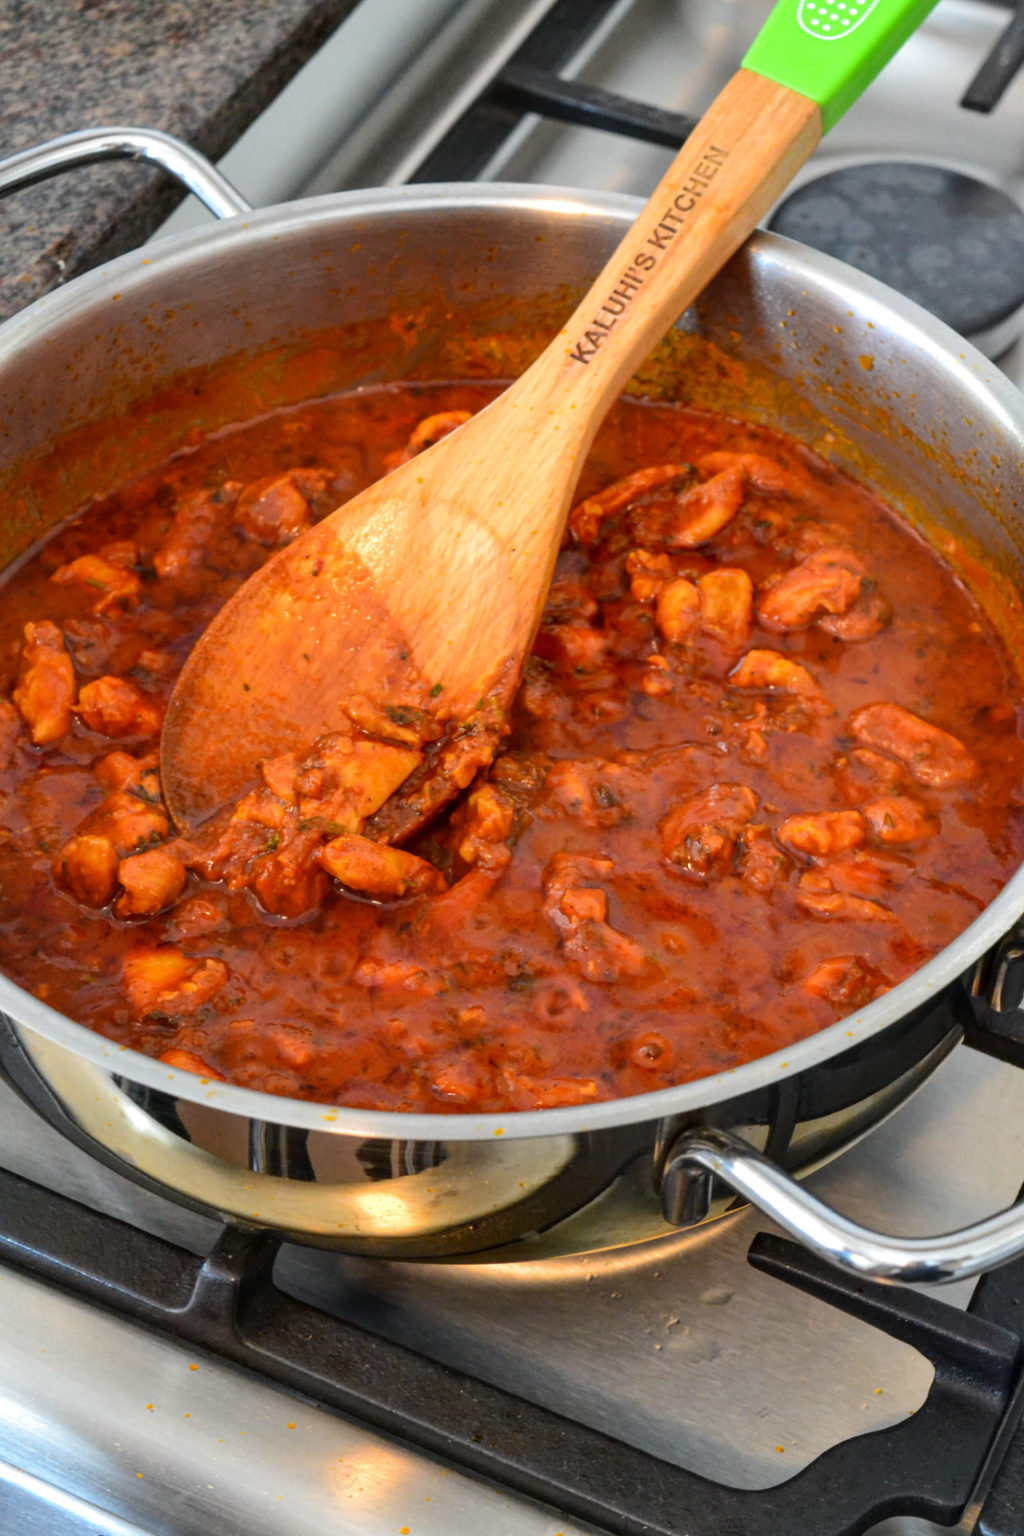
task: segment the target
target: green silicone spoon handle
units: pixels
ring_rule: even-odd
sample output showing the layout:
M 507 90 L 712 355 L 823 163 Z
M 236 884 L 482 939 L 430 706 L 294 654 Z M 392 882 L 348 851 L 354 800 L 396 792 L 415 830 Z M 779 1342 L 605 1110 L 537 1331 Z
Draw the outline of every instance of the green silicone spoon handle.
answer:
M 780 0 L 744 59 L 743 67 L 815 101 L 820 107 L 824 132 L 829 130 L 881 70 L 934 7 L 938 0 Z

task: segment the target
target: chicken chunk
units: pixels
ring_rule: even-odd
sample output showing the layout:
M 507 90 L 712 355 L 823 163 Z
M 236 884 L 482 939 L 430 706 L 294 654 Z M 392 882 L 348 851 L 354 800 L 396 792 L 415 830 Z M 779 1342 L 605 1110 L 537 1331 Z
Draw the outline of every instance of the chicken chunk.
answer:
M 179 504 L 167 534 L 153 556 L 153 565 L 159 577 L 164 579 L 178 577 L 201 563 L 206 553 L 211 536 L 223 511 L 233 505 L 239 489 L 237 485 L 229 484 L 216 491 L 199 490 L 186 495 Z
M 598 541 L 607 520 L 627 507 L 656 491 L 666 493 L 692 485 L 694 478 L 692 467 L 687 464 L 672 463 L 649 467 L 622 478 L 577 504 L 569 516 L 569 529 L 581 544 L 591 544 Z
M 562 759 L 551 766 L 545 782 L 546 790 L 566 812 L 592 828 L 617 826 L 629 813 L 628 802 L 639 786 L 635 772 L 619 764 L 601 759 Z
M 606 893 L 600 887 L 570 886 L 562 892 L 557 909 L 559 915 L 567 919 L 569 927 L 576 926 L 584 922 L 604 922 L 608 914 L 608 902 Z
M 111 857 L 101 849 L 100 843 L 109 845 L 117 862 L 151 848 L 171 835 L 171 823 L 161 800 L 158 771 L 154 758 L 136 759 L 125 753 L 112 753 L 94 767 L 95 776 L 110 792 L 100 805 L 90 812 L 62 849 L 56 865 L 57 877 L 63 881 L 66 864 L 69 888 L 83 901 L 87 900 L 84 893 L 94 876 L 78 872 L 84 862 L 98 870 Z M 101 901 L 88 901 L 89 905 L 103 905 L 113 893 L 112 888 Z M 95 889 L 104 889 L 101 882 Z
M 730 470 L 740 472 L 754 489 L 765 494 L 786 495 L 797 498 L 806 494 L 808 479 L 807 474 L 792 468 L 786 468 L 767 455 L 755 452 L 736 452 L 728 450 L 718 450 L 698 459 L 697 469 L 704 475 L 716 475 Z
M 876 590 L 867 591 L 866 584 L 860 595 L 847 611 L 839 614 L 825 614 L 817 620 L 818 627 L 836 639 L 850 643 L 860 642 L 874 637 L 890 622 L 892 611 L 888 601 Z
M 155 804 L 161 801 L 161 789 L 159 769 L 159 754 L 155 750 L 137 756 L 119 749 L 115 749 L 94 762 L 92 770 L 98 782 L 110 791 L 130 789 L 147 802 Z
M 695 879 L 706 880 L 715 872 L 723 872 L 730 867 L 739 837 L 756 812 L 759 802 L 757 793 L 746 785 L 719 782 L 674 809 L 658 823 L 663 857 L 671 870 Z
M 383 960 L 371 955 L 360 961 L 354 969 L 352 979 L 355 984 L 371 989 L 401 990 L 420 997 L 436 996 L 444 987 L 443 980 L 412 961 Z
M 123 980 L 130 1005 L 137 1016 L 142 1017 L 158 1014 L 172 1015 L 193 1012 L 206 1004 L 225 985 L 229 974 L 227 966 L 219 959 L 190 957 L 174 946 L 139 947 L 128 953 L 123 964 Z
M 338 732 L 320 738 L 294 778 L 300 816 L 304 818 L 320 817 L 342 826 L 349 832 L 360 833 L 364 820 L 385 803 L 423 760 L 423 754 L 414 748 L 360 738 Z
M 791 860 L 775 843 L 769 827 L 764 824 L 749 824 L 739 833 L 737 866 L 739 875 L 745 886 L 763 895 L 768 895 L 786 880 L 792 866 Z
M 81 690 L 75 712 L 88 729 L 112 738 L 157 736 L 161 730 L 164 710 L 160 700 L 143 692 L 129 680 L 114 676 L 104 676 L 85 685 Z
M 836 781 L 843 799 L 851 804 L 860 805 L 871 799 L 903 794 L 910 786 L 906 770 L 896 760 L 868 747 L 854 747 L 836 761 Z
M 110 838 L 97 834 L 77 833 L 65 842 L 58 857 L 55 873 L 58 880 L 73 896 L 85 906 L 96 909 L 106 906 L 112 899 L 117 888 L 118 854 Z
M 863 1006 L 889 987 L 885 976 L 859 955 L 842 955 L 822 962 L 802 983 L 804 990 L 813 996 L 822 998 L 843 1013 Z
M 322 828 L 299 823 L 293 810 L 283 823 L 284 830 L 266 829 L 262 831 L 258 822 L 233 824 L 241 836 L 233 866 L 229 865 L 226 883 L 233 888 L 249 888 L 267 911 L 286 918 L 297 918 L 315 909 L 323 900 L 329 889 L 327 875 L 319 866 L 317 855 L 322 839 Z
M 449 434 L 469 420 L 472 413 L 464 409 L 455 409 L 428 415 L 419 422 L 410 437 L 408 445 L 413 454 L 417 454 Z
M 866 803 L 862 808 L 864 816 L 876 840 L 884 844 L 904 845 L 924 841 L 936 835 L 939 829 L 939 820 L 911 796 L 891 795 Z
M 233 517 L 234 526 L 259 543 L 273 547 L 280 547 L 290 542 L 312 523 L 309 501 L 296 483 L 295 472 L 289 471 L 284 474 L 265 478 L 251 483 L 240 494 L 234 508 Z
M 345 835 L 334 838 L 322 846 L 319 853 L 320 863 L 327 873 L 350 889 L 380 900 L 396 900 L 404 897 L 440 893 L 448 888 L 439 870 L 427 861 L 402 849 L 393 848 L 362 837 Z
M 138 544 L 134 539 L 120 538 L 101 545 L 97 551 L 98 555 L 110 565 L 125 571 L 133 571 L 138 567 L 142 559 L 142 554 Z
M 226 1081 L 224 1074 L 211 1067 L 205 1060 L 194 1051 L 178 1047 L 172 1047 L 159 1055 L 158 1059 L 165 1064 L 178 1069 L 190 1072 L 202 1077 L 218 1081 Z
M 867 828 L 864 816 L 857 809 L 813 814 L 794 815 L 784 821 L 778 831 L 779 840 L 788 848 L 807 857 L 820 859 L 851 851 L 866 842 Z
M 701 597 L 697 586 L 687 578 L 679 577 L 666 582 L 658 593 L 656 603 L 656 618 L 658 626 L 666 640 L 672 643 L 682 643 L 696 633 L 701 621 Z
M 674 693 L 676 686 L 672 676 L 670 663 L 667 657 L 659 654 L 652 654 L 644 659 L 643 666 L 644 670 L 636 685 L 639 691 L 656 698 L 666 697 Z
M 609 634 L 593 626 L 575 623 L 544 624 L 537 636 L 534 648 L 535 654 L 552 663 L 560 672 L 573 674 L 575 679 L 612 677 L 607 664 L 607 654 L 611 643 Z
M 177 939 L 190 940 L 200 938 L 223 929 L 227 926 L 227 904 L 222 900 L 212 900 L 205 896 L 194 895 L 178 903 L 168 924 L 168 936 Z
M 283 546 L 300 534 L 314 522 L 336 508 L 350 492 L 350 486 L 344 472 L 338 474 L 324 467 L 298 466 L 254 480 L 241 488 L 233 484 L 228 487 L 227 503 L 232 507 L 231 523 L 234 530 L 270 548 Z
M 894 703 L 881 703 L 860 708 L 850 719 L 851 729 L 857 741 L 899 759 L 918 783 L 937 789 L 955 788 L 968 783 L 976 777 L 977 765 L 973 757 L 956 737 Z
M 586 980 L 609 985 L 623 977 L 642 975 L 649 967 L 648 958 L 639 945 L 607 922 L 608 904 L 606 893 L 601 887 L 589 884 L 590 880 L 612 877 L 615 864 L 608 858 L 563 852 L 555 854 L 543 871 L 544 911 L 560 939 L 563 952 Z
M 832 547 L 815 551 L 775 581 L 763 588 L 758 597 L 757 610 L 760 622 L 768 629 L 785 631 L 805 628 L 823 614 L 844 615 L 859 597 L 863 580 L 863 565 L 849 550 Z
M 171 831 L 169 818 L 163 804 L 152 804 L 132 790 L 115 791 L 86 818 L 79 830 L 109 837 L 121 858 L 144 850 L 167 838 Z
M 631 511 L 630 524 L 634 537 L 644 545 L 661 543 L 670 549 L 694 549 L 709 541 L 732 521 L 742 505 L 746 489 L 746 477 L 742 469 L 729 468 L 705 481 L 690 486 L 671 498 L 652 500 L 641 503 Z
M 446 721 L 435 744 L 428 743 L 422 762 L 368 820 L 365 832 L 379 841 L 401 843 L 432 818 L 438 808 L 470 785 L 482 768 L 490 764 L 509 727 L 505 711 L 497 692 L 480 699 L 469 718 L 460 722 Z
M 584 582 L 568 577 L 556 577 L 549 590 L 544 611 L 544 623 L 590 623 L 599 613 L 599 602 L 590 589 Z
M 120 918 L 153 915 L 173 905 L 184 889 L 186 881 L 186 870 L 181 860 L 166 847 L 156 847 L 121 860 L 117 867 L 117 879 L 123 889 L 115 904 L 115 911 Z
M 823 860 L 818 869 L 827 876 L 837 890 L 879 901 L 886 900 L 908 876 L 908 866 L 904 862 L 887 860 L 884 856 L 857 850 L 831 860 Z
M 404 448 L 388 456 L 385 462 L 389 471 L 410 460 L 469 420 L 472 413 L 461 408 L 430 414 L 417 424 Z
M 93 612 L 99 614 L 116 607 L 129 607 L 137 603 L 142 593 L 142 581 L 131 568 L 98 554 L 85 554 L 60 567 L 50 577 L 56 585 L 75 585 L 96 589 L 98 595 L 93 603 Z
M 572 961 L 583 979 L 610 986 L 625 977 L 639 976 L 649 969 L 649 960 L 641 946 L 607 922 L 594 919 L 572 920 L 570 932 L 563 938 L 563 953 Z
M 490 1085 L 490 1074 L 484 1064 L 474 1062 L 464 1055 L 441 1061 L 431 1075 L 431 1089 L 442 1100 L 451 1103 L 468 1103 L 477 1102 Z
M 466 864 L 480 864 L 484 867 L 493 867 L 496 860 L 506 864 L 510 856 L 507 841 L 514 829 L 515 807 L 511 797 L 495 784 L 483 783 L 471 791 L 458 815 L 458 856 Z
M 554 1077 L 540 1078 L 535 1075 L 504 1068 L 500 1074 L 502 1088 L 515 1108 L 520 1110 L 565 1107 L 590 1102 L 598 1098 L 598 1084 L 594 1078 L 568 1077 Z
M 877 922 L 894 922 L 893 913 L 879 901 L 838 888 L 831 872 L 814 870 L 800 876 L 797 892 L 797 905 L 812 915 L 827 919 L 833 918 Z
M 753 649 L 744 655 L 729 677 L 731 685 L 738 688 L 792 694 L 807 698 L 821 699 L 822 694 L 818 684 L 808 669 L 780 652 L 767 649 Z
M 753 615 L 753 584 L 747 572 L 741 568 L 720 567 L 699 577 L 698 584 L 701 611 L 700 626 L 702 631 L 708 634 L 729 650 L 739 650 L 749 641 Z
M 666 583 L 671 581 L 675 573 L 671 558 L 666 553 L 653 553 L 640 547 L 630 551 L 625 560 L 625 569 L 630 578 L 630 594 L 636 602 L 648 602 L 656 599 Z
M 29 728 L 34 744 L 38 746 L 50 745 L 64 738 L 71 730 L 75 680 L 73 664 L 60 630 L 51 621 L 25 624 L 25 638 L 18 680 L 12 695 L 13 701 Z

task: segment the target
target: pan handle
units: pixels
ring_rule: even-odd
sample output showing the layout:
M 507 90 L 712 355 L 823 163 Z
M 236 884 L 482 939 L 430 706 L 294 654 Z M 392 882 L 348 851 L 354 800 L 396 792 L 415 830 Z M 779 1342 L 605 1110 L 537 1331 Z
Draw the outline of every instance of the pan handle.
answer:
M 178 179 L 219 219 L 252 212 L 252 206 L 207 159 L 182 141 L 162 131 L 128 126 L 113 126 L 69 133 L 0 160 L 0 196 L 49 178 L 67 169 L 97 163 L 110 158 L 142 159 L 158 164 Z
M 675 1226 L 689 1226 L 704 1218 L 709 1209 L 712 1181 L 718 1177 L 816 1255 L 861 1278 L 900 1283 L 946 1283 L 968 1278 L 1006 1263 L 1024 1251 L 1024 1201 L 962 1230 L 931 1237 L 892 1237 L 861 1226 L 825 1205 L 785 1172 L 737 1136 L 716 1128 L 697 1128 L 682 1132 L 669 1151 L 660 1187 L 665 1219 Z

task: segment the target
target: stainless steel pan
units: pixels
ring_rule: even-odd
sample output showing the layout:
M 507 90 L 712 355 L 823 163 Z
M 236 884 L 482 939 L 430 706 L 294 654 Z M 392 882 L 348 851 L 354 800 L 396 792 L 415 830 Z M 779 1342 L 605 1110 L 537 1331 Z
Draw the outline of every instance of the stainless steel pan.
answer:
M 1024 1207 L 937 1240 L 895 1241 L 861 1230 L 817 1205 L 790 1176 L 832 1155 L 902 1102 L 962 1036 L 971 974 L 1024 910 L 1024 874 L 1019 874 L 962 936 L 914 976 L 858 1013 L 785 1051 L 672 1090 L 583 1107 L 494 1116 L 398 1115 L 312 1105 L 199 1079 L 101 1039 L 0 977 L 0 1058 L 11 1081 L 53 1123 L 118 1169 L 182 1201 L 310 1243 L 395 1258 L 524 1255 L 641 1241 L 724 1208 L 737 1189 L 815 1249 L 868 1276 L 916 1280 L 960 1279 L 1024 1250 Z M 76 136 L 0 164 L 0 192 L 105 154 L 146 155 L 181 171 L 225 222 L 130 254 L 48 296 L 0 327 L 0 565 L 8 563 L 105 481 L 158 464 L 197 423 L 207 430 L 309 393 L 313 358 L 316 394 L 382 379 L 514 373 L 537 351 L 621 236 L 637 210 L 624 198 L 513 186 L 450 186 L 337 195 L 254 212 L 195 155 L 161 135 L 116 129 Z M 774 237 L 759 234 L 730 265 L 643 372 L 644 389 L 781 425 L 875 485 L 957 555 L 967 569 L 985 573 L 979 591 L 1013 645 L 1022 616 L 1013 594 L 1024 572 L 1021 506 L 1024 400 L 982 356 L 908 302 L 830 259 Z

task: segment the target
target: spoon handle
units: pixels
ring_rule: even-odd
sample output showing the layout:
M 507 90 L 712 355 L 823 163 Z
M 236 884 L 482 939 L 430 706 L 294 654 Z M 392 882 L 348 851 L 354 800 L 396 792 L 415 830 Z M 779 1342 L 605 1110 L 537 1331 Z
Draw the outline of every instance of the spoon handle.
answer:
M 532 386 L 596 421 L 647 354 L 758 224 L 829 129 L 935 5 L 934 0 L 780 0 L 734 77 L 709 108 L 664 176 L 638 220 L 541 361 Z
M 745 240 L 816 147 L 822 134 L 820 108 L 811 98 L 742 68 L 713 102 L 662 179 L 630 233 L 616 251 L 545 356 L 575 409 L 585 406 L 599 418 L 641 362 Z
M 744 67 L 814 100 L 820 107 L 824 132 L 830 130 L 934 8 L 936 0 L 803 0 L 784 0 L 774 9 L 743 60 Z

